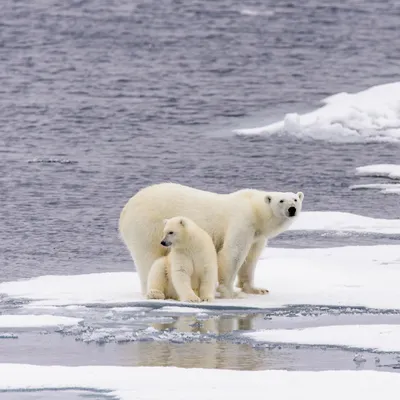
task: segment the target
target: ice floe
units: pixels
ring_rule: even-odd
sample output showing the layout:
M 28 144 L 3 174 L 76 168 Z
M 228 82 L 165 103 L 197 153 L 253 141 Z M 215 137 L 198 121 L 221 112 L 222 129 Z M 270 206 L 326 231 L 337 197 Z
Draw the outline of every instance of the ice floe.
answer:
M 400 219 L 380 219 L 343 212 L 324 212 L 312 211 L 301 213 L 298 218 L 288 230 L 309 230 L 332 231 L 347 231 L 363 233 L 396 234 L 400 233 Z
M 82 321 L 82 319 L 70 317 L 50 315 L 0 315 L 0 329 L 9 328 L 25 328 L 48 327 L 55 327 L 60 325 L 69 326 L 75 325 Z
M 122 400 L 135 400 L 139 399 L 154 400 L 163 398 L 202 400 L 228 397 L 233 400 L 249 397 L 270 397 L 282 400 L 291 400 L 295 398 L 313 400 L 325 400 L 373 398 L 393 398 L 394 394 L 400 391 L 400 375 L 395 373 L 371 371 L 282 371 L 278 370 L 254 371 L 245 371 L 165 367 L 128 367 L 106 366 L 41 366 L 21 364 L 0 364 L 0 391 L 66 390 L 70 389 L 103 392 Z
M 264 330 L 243 334 L 245 336 L 257 341 L 272 343 L 284 343 L 314 345 L 342 346 L 353 348 L 367 349 L 385 352 L 400 352 L 400 325 L 390 325 L 344 325 L 330 326 L 312 327 L 301 329 L 278 329 Z
M 202 312 L 206 309 L 226 307 L 245 308 L 277 308 L 292 305 L 315 305 L 364 307 L 371 308 L 400 310 L 399 284 L 400 280 L 400 245 L 381 245 L 377 246 L 353 246 L 333 248 L 304 249 L 266 248 L 259 261 L 256 269 L 255 280 L 257 286 L 266 287 L 271 291 L 268 295 L 249 295 L 243 299 L 218 299 L 214 302 L 193 304 L 173 301 L 156 302 L 144 299 L 140 292 L 139 276 L 134 272 L 99 273 L 71 276 L 47 276 L 11 282 L 0 283 L 0 294 L 15 298 L 23 298 L 32 300 L 31 306 L 59 306 L 93 304 L 112 306 L 164 306 L 166 312 L 173 310 L 179 312 L 178 308 L 183 307 L 182 312 L 187 312 L 187 307 L 198 307 L 196 312 Z
M 400 141 L 400 82 L 386 84 L 374 86 L 356 93 L 350 93 L 344 92 L 333 95 L 322 100 L 323 106 L 306 114 L 288 113 L 281 121 L 260 127 L 236 130 L 235 133 L 243 135 L 259 135 L 288 134 L 303 138 L 329 141 L 333 142 L 378 141 Z
M 386 177 L 392 179 L 400 179 L 400 165 L 392 164 L 377 164 L 373 165 L 370 165 L 358 167 L 356 169 L 356 174 L 360 176 L 375 177 Z

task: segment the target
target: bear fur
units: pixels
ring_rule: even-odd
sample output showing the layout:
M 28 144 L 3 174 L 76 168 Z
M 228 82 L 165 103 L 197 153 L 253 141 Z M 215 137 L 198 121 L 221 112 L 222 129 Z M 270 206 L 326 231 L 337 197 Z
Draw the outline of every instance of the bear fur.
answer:
M 254 270 L 260 255 L 270 238 L 274 237 L 286 230 L 301 212 L 304 196 L 302 192 L 295 193 L 271 192 L 252 189 L 245 189 L 226 194 L 220 194 L 174 183 L 160 183 L 141 189 L 126 204 L 120 214 L 119 231 L 122 239 L 130 252 L 140 277 L 142 292 L 145 296 L 147 289 L 147 280 L 150 269 L 155 260 L 166 255 L 167 251 L 159 242 L 163 232 L 163 220 L 179 215 L 189 218 L 209 234 L 213 241 L 218 257 L 219 292 L 223 298 L 235 298 L 234 283 L 237 276 L 237 285 L 244 293 L 265 294 L 268 290 L 254 286 Z
M 207 233 L 191 220 L 184 217 L 178 216 L 164 221 L 164 232 L 161 245 L 171 249 L 167 255 L 156 260 L 153 264 L 149 273 L 147 284 L 147 298 L 152 299 L 161 299 L 170 298 L 182 301 L 190 302 L 213 301 L 218 283 L 218 268 L 216 251 L 212 239 Z

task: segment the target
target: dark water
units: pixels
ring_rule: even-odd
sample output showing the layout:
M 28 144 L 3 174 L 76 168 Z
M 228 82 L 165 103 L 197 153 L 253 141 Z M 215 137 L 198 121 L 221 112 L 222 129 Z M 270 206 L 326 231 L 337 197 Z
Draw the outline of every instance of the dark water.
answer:
M 367 164 L 400 162 L 400 145 L 395 143 L 336 143 L 332 141 L 302 140 L 293 136 L 257 137 L 236 137 L 231 131 L 240 127 L 259 126 L 282 118 L 286 112 L 313 110 L 322 98 L 343 91 L 356 92 L 372 86 L 400 80 L 400 51 L 395 44 L 400 42 L 400 3 L 393 0 L 383 3 L 377 0 L 332 2 L 307 0 L 302 2 L 227 0 L 212 1 L 58 0 L 3 0 L 0 15 L 0 221 L 0 282 L 41 275 L 131 270 L 133 265 L 117 234 L 117 223 L 122 206 L 138 189 L 146 185 L 167 180 L 225 193 L 244 187 L 305 192 L 304 210 L 345 211 L 380 218 L 400 218 L 399 197 L 372 191 L 350 191 L 349 186 L 366 180 L 355 177 L 354 168 Z M 226 340 L 213 345 L 202 343 L 173 344 L 169 343 L 86 344 L 55 334 L 41 336 L 33 333 L 0 342 L 2 362 L 128 365 L 160 365 L 199 366 L 196 355 L 212 353 L 204 367 L 257 369 L 276 368 L 300 369 L 355 368 L 352 352 L 332 348 L 325 352 L 312 349 L 260 349 Z M 329 234 L 286 232 L 270 243 L 276 246 L 305 247 L 356 244 L 400 243 L 398 235 L 350 235 L 344 238 Z M 80 398 L 81 393 L 0 393 L 0 399 Z M 366 366 L 374 369 L 371 353 Z M 387 365 L 395 362 L 388 356 Z
M 120 210 L 129 197 L 141 187 L 151 183 L 170 180 L 221 192 L 247 187 L 306 192 L 304 210 L 341 210 L 379 217 L 400 218 L 398 198 L 373 192 L 349 191 L 348 186 L 360 181 L 353 176 L 355 166 L 381 162 L 399 162 L 400 146 L 391 144 L 337 144 L 313 141 L 304 142 L 294 138 L 237 137 L 230 132 L 250 117 L 282 119 L 283 112 L 314 108 L 323 97 L 342 91 L 358 91 L 374 85 L 398 80 L 400 51 L 392 44 L 400 41 L 400 32 L 397 28 L 400 6 L 398 2 L 362 1 L 337 3 L 270 1 L 114 1 L 5 0 L 2 4 L 0 20 L 0 71 L 1 181 L 0 280 L 54 273 L 73 274 L 79 272 L 132 269 L 129 255 L 118 238 L 116 228 Z M 245 15 L 247 10 L 256 10 L 260 15 Z

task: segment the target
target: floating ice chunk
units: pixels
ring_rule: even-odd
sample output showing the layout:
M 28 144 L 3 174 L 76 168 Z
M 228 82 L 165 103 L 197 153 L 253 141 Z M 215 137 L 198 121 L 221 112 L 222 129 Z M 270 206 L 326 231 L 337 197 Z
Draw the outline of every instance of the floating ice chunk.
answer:
M 400 82 L 396 82 L 372 87 L 357 93 L 338 93 L 322 100 L 323 106 L 311 112 L 300 115 L 296 113 L 289 113 L 282 120 L 263 127 L 236 130 L 235 133 L 245 135 L 258 135 L 262 134 L 269 135 L 285 133 L 303 138 L 340 142 L 369 141 L 400 141 Z
M 400 179 L 400 165 L 392 164 L 378 164 L 374 165 L 370 165 L 358 167 L 356 169 L 356 174 L 360 176 L 377 177 L 385 177 L 393 179 Z
M 239 13 L 245 16 L 268 16 L 266 17 L 273 16 L 275 13 L 275 11 L 271 10 L 259 10 L 247 8 L 244 8 L 240 10 Z
M 14 333 L 2 332 L 0 332 L 0 339 L 17 339 L 18 337 L 18 335 Z
M 348 188 L 351 190 L 375 189 L 381 189 L 381 192 L 385 192 L 388 189 L 400 190 L 400 184 L 382 183 L 372 183 L 370 184 L 360 184 L 352 185 Z
M 338 231 L 347 231 L 368 233 L 395 234 L 400 233 L 400 219 L 379 219 L 342 212 L 302 212 L 297 219 L 289 229 L 290 230 L 305 230 Z
M 57 326 L 61 325 L 68 326 L 75 325 L 82 321 L 82 319 L 69 317 L 49 315 L 0 315 L 0 328 L 29 328 Z
M 370 349 L 385 352 L 400 352 L 400 325 L 339 325 L 337 326 L 329 326 L 315 327 L 300 329 L 277 329 L 265 330 L 242 334 L 245 336 L 257 341 L 262 342 L 285 343 L 313 345 L 323 345 L 340 346 L 363 349 Z

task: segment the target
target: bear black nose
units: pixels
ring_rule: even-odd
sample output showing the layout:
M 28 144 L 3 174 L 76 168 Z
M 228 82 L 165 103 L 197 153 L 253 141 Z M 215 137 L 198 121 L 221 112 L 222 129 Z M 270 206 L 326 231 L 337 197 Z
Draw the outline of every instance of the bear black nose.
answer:
M 289 206 L 288 213 L 290 217 L 291 217 L 295 216 L 296 212 L 296 208 L 292 206 L 290 208 Z
M 162 240 L 161 243 L 162 246 L 167 247 L 168 247 L 168 245 L 166 241 L 164 240 Z

